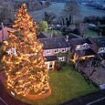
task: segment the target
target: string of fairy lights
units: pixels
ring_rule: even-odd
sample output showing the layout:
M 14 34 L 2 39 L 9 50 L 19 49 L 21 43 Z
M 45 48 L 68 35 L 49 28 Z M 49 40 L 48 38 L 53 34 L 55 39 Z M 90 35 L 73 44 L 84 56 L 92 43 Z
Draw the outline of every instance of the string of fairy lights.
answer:
M 6 41 L 4 41 L 4 44 L 2 48 L 4 53 L 5 51 L 6 53 L 3 57 L 2 62 L 3 62 L 6 74 L 6 84 L 8 89 L 12 91 L 16 94 L 18 95 L 25 96 L 28 94 L 32 94 L 39 95 L 44 94 L 49 91 L 49 88 L 50 90 L 48 79 L 49 81 L 48 75 L 48 71 L 46 68 L 45 64 L 45 60 L 43 56 L 43 46 L 39 41 L 37 38 L 37 26 L 35 22 L 33 21 L 31 17 L 28 13 L 26 4 L 23 4 L 19 10 L 17 14 L 17 18 L 14 23 L 13 28 L 16 31 L 10 32 L 9 33 L 9 39 Z

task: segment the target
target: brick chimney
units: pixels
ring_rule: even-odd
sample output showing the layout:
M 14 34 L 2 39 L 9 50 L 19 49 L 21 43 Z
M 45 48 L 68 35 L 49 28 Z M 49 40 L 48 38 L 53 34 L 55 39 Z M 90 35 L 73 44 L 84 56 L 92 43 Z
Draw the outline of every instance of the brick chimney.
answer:
M 69 40 L 69 36 L 67 34 L 65 39 L 67 43 Z

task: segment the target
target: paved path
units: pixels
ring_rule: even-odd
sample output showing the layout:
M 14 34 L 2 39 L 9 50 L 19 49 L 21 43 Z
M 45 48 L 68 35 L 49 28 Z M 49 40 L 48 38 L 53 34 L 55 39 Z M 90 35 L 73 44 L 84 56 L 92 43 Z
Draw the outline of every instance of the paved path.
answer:
M 105 105 L 105 90 L 101 91 L 95 93 L 92 93 L 86 96 L 75 99 L 72 100 L 64 103 L 60 105 Z
M 0 105 L 9 105 L 6 103 L 5 102 L 1 97 L 0 100 Z

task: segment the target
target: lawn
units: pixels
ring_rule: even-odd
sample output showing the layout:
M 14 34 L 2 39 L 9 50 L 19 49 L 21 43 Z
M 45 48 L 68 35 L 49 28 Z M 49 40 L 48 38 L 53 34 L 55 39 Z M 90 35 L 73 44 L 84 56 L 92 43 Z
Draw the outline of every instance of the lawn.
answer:
M 45 99 L 46 100 L 42 100 L 35 102 L 31 102 L 32 105 L 58 105 L 66 101 L 70 100 L 74 98 L 76 98 L 80 96 L 86 95 L 87 94 L 98 90 L 97 88 L 92 85 L 94 84 L 88 84 L 80 74 L 74 70 L 73 69 L 72 67 L 66 66 L 60 71 L 54 71 L 49 73 L 50 75 L 50 83 L 52 90 L 52 95 Z
M 88 37 L 92 37 L 93 38 L 98 36 L 97 33 L 98 32 L 93 31 L 88 29 L 85 33 L 85 36 Z

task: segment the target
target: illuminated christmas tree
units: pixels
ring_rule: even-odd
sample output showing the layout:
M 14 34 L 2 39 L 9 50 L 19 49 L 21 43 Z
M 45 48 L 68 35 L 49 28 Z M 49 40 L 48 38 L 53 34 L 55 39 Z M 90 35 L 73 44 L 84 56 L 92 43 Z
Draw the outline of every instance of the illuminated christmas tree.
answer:
M 37 27 L 36 23 L 32 20 L 31 16 L 30 16 L 27 11 L 27 7 L 24 3 L 19 10 L 16 17 L 18 17 L 17 18 L 14 23 L 13 27 L 14 31 L 10 32 L 9 33 L 9 39 L 6 41 L 4 41 L 3 50 L 4 53 L 5 51 L 5 55 L 3 57 L 2 61 L 4 65 L 6 73 L 6 85 L 8 89 L 9 90 L 16 95 L 20 96 L 29 97 L 31 100 L 31 95 L 33 99 L 35 95 L 36 99 L 38 95 L 39 96 L 42 96 L 46 94 L 50 94 L 51 93 L 48 81 L 48 71 L 46 68 L 45 64 L 45 60 L 43 56 L 43 46 L 37 38 Z

